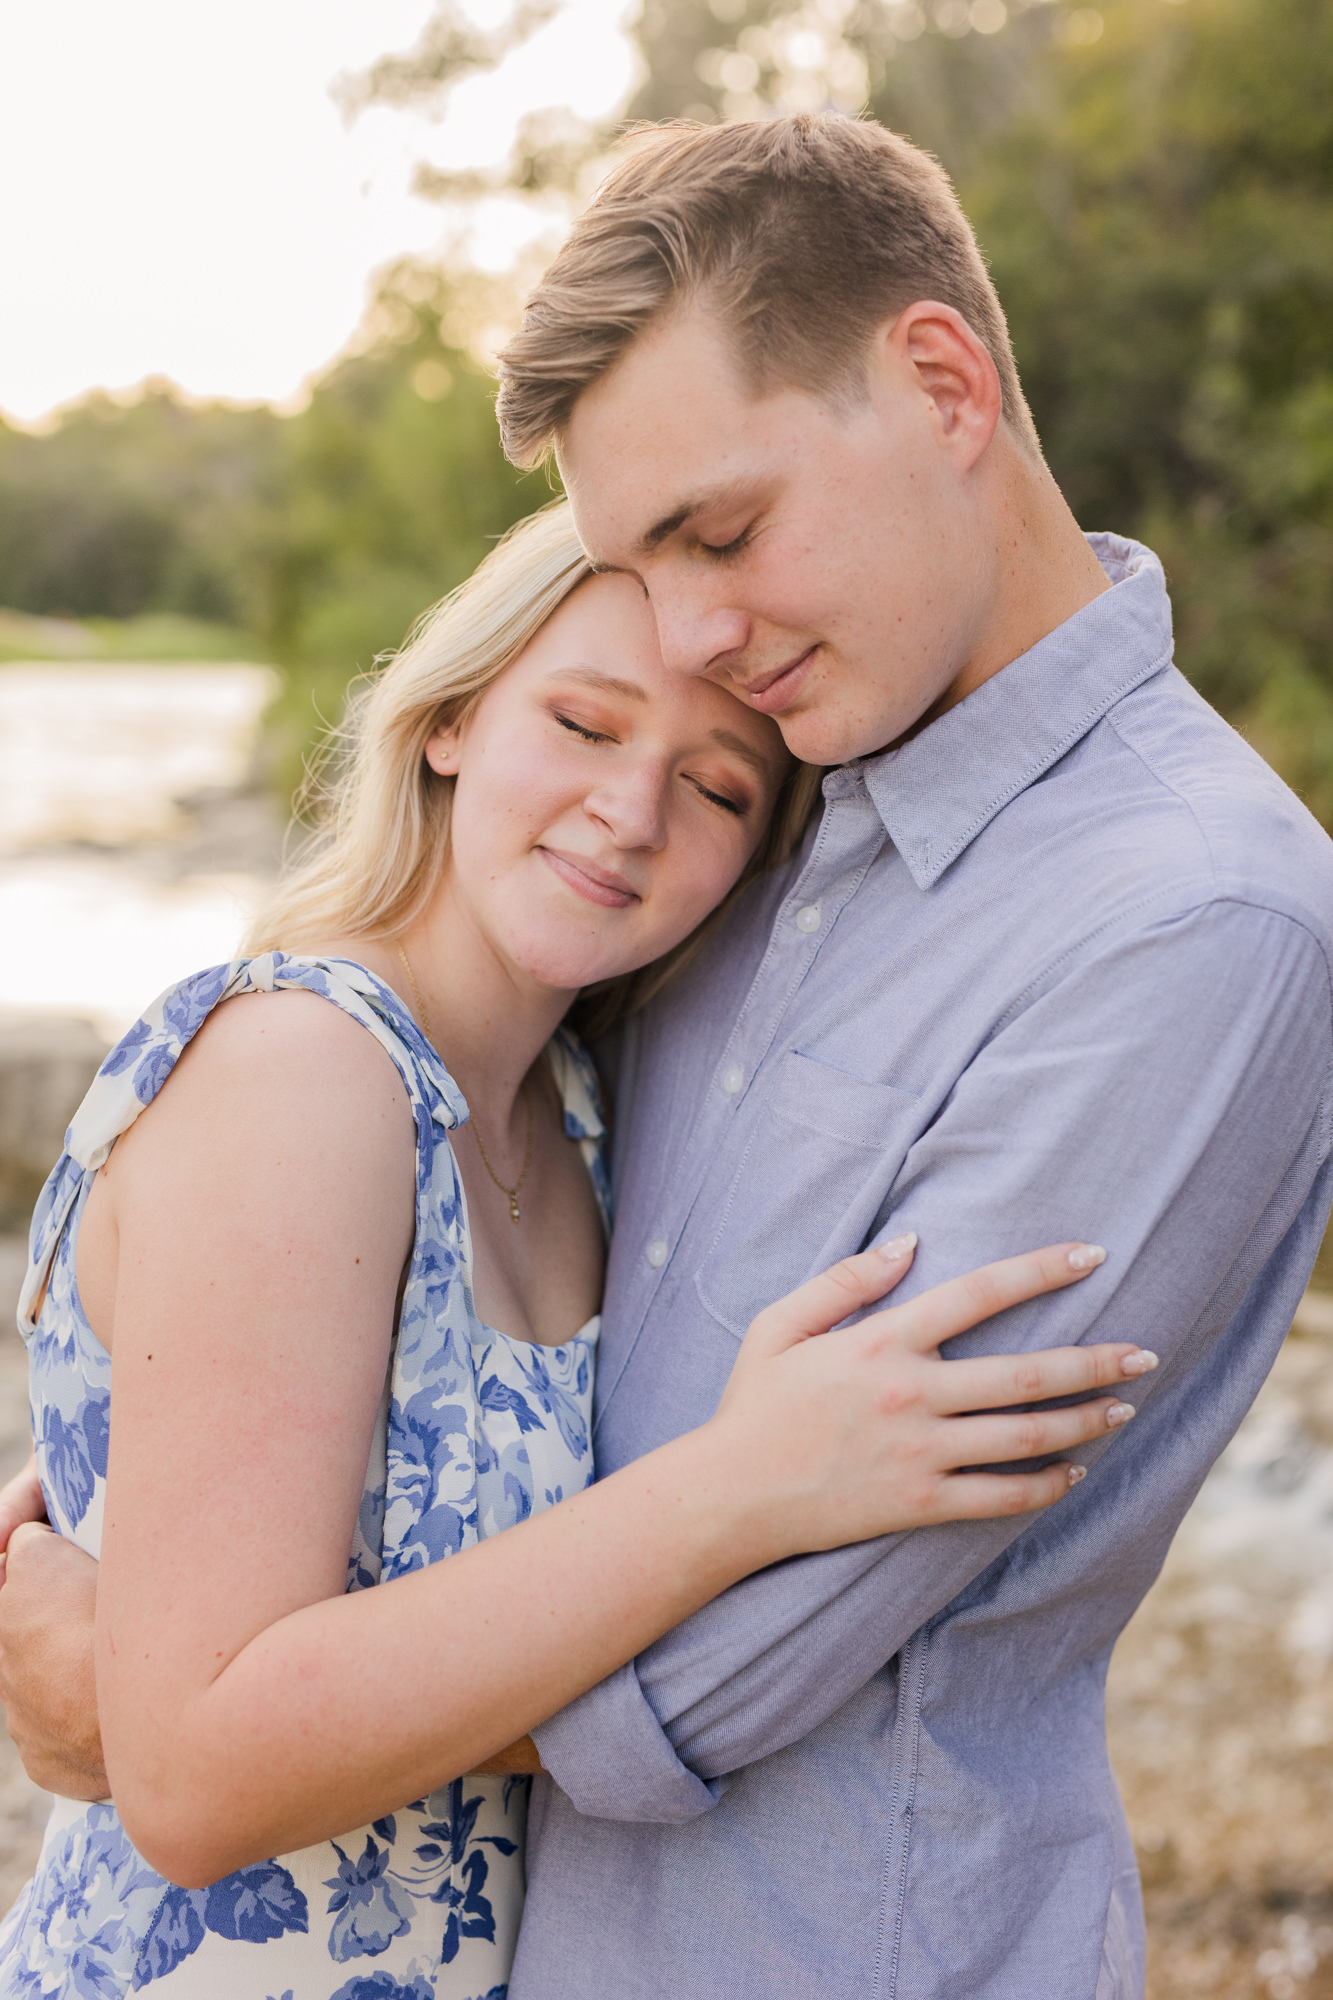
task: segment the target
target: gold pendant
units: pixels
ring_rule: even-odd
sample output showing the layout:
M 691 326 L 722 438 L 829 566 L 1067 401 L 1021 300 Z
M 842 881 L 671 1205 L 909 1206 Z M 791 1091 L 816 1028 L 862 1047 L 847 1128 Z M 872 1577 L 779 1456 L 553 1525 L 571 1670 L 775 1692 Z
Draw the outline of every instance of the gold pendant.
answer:
M 510 1213 L 511 1221 L 515 1223 L 519 1222 L 521 1218 L 521 1212 L 516 1197 L 513 1195 L 510 1196 Z

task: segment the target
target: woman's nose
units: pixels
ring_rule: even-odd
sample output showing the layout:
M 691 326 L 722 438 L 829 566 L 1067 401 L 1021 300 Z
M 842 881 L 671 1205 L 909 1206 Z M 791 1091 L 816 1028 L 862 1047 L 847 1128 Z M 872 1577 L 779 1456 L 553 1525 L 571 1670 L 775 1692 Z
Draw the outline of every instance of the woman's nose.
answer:
M 606 827 L 617 846 L 627 849 L 660 850 L 666 843 L 666 781 L 660 771 L 644 766 L 636 770 L 622 772 L 617 780 L 600 786 L 585 798 L 585 810 Z

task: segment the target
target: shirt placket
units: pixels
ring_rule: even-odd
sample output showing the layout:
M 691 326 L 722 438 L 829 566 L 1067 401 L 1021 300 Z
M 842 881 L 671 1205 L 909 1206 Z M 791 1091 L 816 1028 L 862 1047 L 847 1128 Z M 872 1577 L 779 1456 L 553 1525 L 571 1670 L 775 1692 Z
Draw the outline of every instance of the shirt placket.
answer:
M 680 1171 L 664 1197 L 659 1217 L 647 1229 L 638 1259 L 633 1310 L 635 1340 L 675 1254 L 710 1169 L 728 1155 L 731 1126 L 753 1088 L 762 1085 L 764 1065 L 798 991 L 827 944 L 834 925 L 853 898 L 887 838 L 882 821 L 858 771 L 840 767 L 824 779 L 826 809 L 809 860 L 776 913 L 765 951 L 715 1068 L 687 1144 L 682 1149 Z

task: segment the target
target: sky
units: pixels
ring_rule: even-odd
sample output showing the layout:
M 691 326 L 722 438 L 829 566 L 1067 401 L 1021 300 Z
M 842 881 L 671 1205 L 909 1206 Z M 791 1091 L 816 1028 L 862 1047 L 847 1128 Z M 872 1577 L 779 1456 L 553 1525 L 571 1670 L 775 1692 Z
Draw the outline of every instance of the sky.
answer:
M 567 0 L 558 18 L 498 73 L 469 80 L 454 93 L 444 123 L 377 108 L 349 126 L 328 93 L 333 78 L 410 44 L 431 9 L 427 0 L 0 0 L 0 412 L 28 424 L 93 387 L 124 390 L 152 375 L 166 375 L 193 395 L 286 402 L 355 332 L 372 270 L 404 252 L 427 253 L 441 240 L 441 212 L 409 193 L 414 162 L 480 166 L 503 157 L 518 116 L 545 105 L 568 104 L 587 117 L 612 112 L 633 84 L 633 51 L 621 28 L 626 0 Z M 506 204 L 487 205 L 472 244 L 478 263 L 500 269 L 519 246 L 524 225 Z M 476 0 L 478 19 L 500 11 L 494 0 Z

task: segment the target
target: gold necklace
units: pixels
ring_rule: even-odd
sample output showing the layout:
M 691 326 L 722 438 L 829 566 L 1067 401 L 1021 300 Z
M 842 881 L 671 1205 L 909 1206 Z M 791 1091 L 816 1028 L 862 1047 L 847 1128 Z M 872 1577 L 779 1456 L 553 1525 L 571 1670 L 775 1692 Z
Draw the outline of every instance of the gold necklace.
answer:
M 502 1182 L 489 1161 L 475 1116 L 471 1117 L 470 1122 L 484 1168 L 493 1182 L 508 1199 L 511 1222 L 518 1223 L 522 1218 L 517 1197 L 525 1182 L 531 1161 L 533 1141 L 533 1117 L 530 1097 L 525 1097 L 527 1132 L 523 1164 L 518 1179 L 512 1187 Z M 426 1040 L 434 1046 L 434 1037 L 429 1015 L 416 980 L 410 961 L 400 940 L 395 940 L 395 946 L 408 977 L 418 1016 Z

